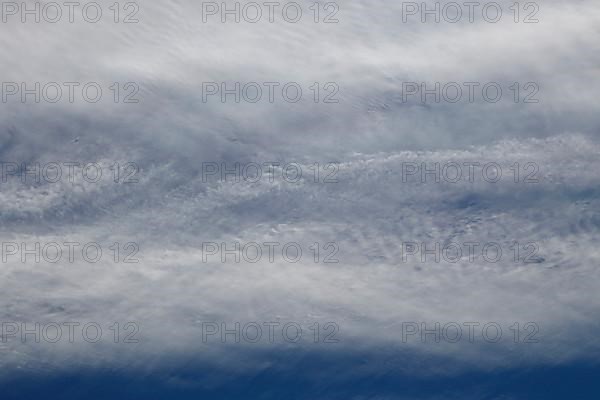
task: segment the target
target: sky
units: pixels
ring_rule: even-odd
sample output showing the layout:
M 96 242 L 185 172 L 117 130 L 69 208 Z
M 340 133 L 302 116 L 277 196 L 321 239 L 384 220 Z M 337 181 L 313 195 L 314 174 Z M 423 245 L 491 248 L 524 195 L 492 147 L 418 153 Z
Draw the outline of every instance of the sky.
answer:
M 272 2 L 110 1 L 63 3 L 27 1 L 1 3 L 0 208 L 0 387 L 4 398 L 283 399 L 589 399 L 597 395 L 600 352 L 599 238 L 600 230 L 600 3 L 592 1 L 392 2 L 373 0 Z

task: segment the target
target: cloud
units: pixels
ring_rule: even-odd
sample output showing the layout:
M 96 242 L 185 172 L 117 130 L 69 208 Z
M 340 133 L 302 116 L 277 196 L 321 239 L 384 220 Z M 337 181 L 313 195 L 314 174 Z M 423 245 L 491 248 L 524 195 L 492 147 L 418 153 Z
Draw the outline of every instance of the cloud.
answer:
M 598 195 L 598 55 L 600 6 L 587 2 L 543 2 L 537 24 L 515 24 L 510 13 L 500 23 L 402 23 L 402 3 L 363 0 L 340 5 L 339 24 L 313 23 L 311 14 L 300 22 L 220 23 L 218 17 L 203 24 L 200 2 L 141 3 L 136 24 L 117 24 L 106 18 L 99 23 L 20 24 L 16 19 L 0 25 L 3 51 L 0 72 L 7 83 L 79 82 L 75 102 L 21 102 L 19 95 L 10 95 L 0 110 L 1 211 L 2 271 L 2 322 L 98 322 L 107 338 L 114 334 L 113 322 L 138 324 L 140 342 L 23 343 L 18 335 L 1 343 L 0 379 L 10 380 L 16 370 L 42 374 L 50 369 L 70 372 L 82 368 L 131 368 L 179 385 L 192 385 L 180 371 L 171 379 L 160 374 L 186 363 L 242 375 L 251 371 L 288 372 L 288 368 L 305 366 L 293 351 L 302 351 L 310 360 L 329 355 L 341 381 L 387 373 L 390 363 L 406 376 L 431 377 L 581 363 L 592 361 L 598 350 L 597 242 L 600 223 Z M 202 342 L 203 323 L 266 323 L 298 323 L 306 334 L 300 343 Z M 405 323 L 469 323 L 499 323 L 505 334 L 499 343 L 401 341 Z M 203 101 L 203 83 L 234 84 L 294 83 L 303 89 L 303 98 L 295 103 L 284 99 L 236 102 L 216 94 Z M 457 262 L 433 261 L 418 252 L 405 261 L 407 243 L 432 245 L 497 243 L 505 252 L 498 262 L 460 257 Z M 437 84 L 493 83 L 503 89 L 502 101 L 492 102 L 482 96 L 454 103 L 406 93 L 408 82 L 433 88 Z M 59 263 L 21 261 L 22 250 L 72 242 L 100 244 L 105 256 L 94 264 L 83 258 Z M 206 261 L 206 243 L 226 245 L 279 242 L 274 260 L 222 263 L 218 253 Z M 21 181 L 27 166 L 76 162 L 75 179 Z M 339 344 L 310 343 L 315 322 L 321 329 L 330 322 L 337 324 Z M 260 179 L 219 179 L 222 169 L 234 175 L 252 162 L 263 168 Z M 98 103 L 85 102 L 79 88 L 92 81 L 104 90 Z M 514 323 L 521 336 L 535 323 L 539 343 L 514 343 Z M 294 264 L 278 251 L 288 242 L 303 249 L 302 259 Z M 82 172 L 91 162 L 103 171 L 101 179 L 92 183 Z M 365 360 L 356 375 L 341 367 L 351 360 Z M 219 388 L 224 378 L 217 371 L 207 380 Z M 290 180 L 289 165 L 300 168 L 302 176 Z M 131 93 L 139 103 L 121 102 Z M 322 102 L 332 92 L 338 103 Z M 138 263 L 122 262 L 132 252 Z M 457 165 L 463 178 L 452 182 Z M 493 180 L 481 170 L 491 165 Z M 124 176 L 135 177 L 136 183 L 126 184 Z M 531 94 L 539 103 L 523 103 Z M 506 12 L 513 2 L 500 1 Z M 113 3 L 100 1 L 105 11 Z M 412 361 L 402 367 L 402 356 Z M 305 10 L 313 3 L 300 1 Z

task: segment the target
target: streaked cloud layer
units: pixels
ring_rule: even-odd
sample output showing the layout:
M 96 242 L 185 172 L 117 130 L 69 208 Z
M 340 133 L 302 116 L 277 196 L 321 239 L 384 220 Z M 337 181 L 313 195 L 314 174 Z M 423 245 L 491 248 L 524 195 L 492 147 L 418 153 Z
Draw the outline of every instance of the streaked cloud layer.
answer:
M 108 17 L 99 22 L 20 23 L 16 17 L 0 25 L 3 52 L 0 68 L 4 83 L 95 82 L 104 89 L 102 101 L 21 102 L 18 95 L 8 96 L 1 108 L 0 159 L 4 166 L 0 183 L 2 261 L 2 321 L 11 323 L 94 322 L 102 325 L 104 339 L 95 344 L 80 340 L 36 343 L 3 333 L 0 381 L 24 387 L 27 377 L 39 377 L 39 388 L 74 374 L 88 384 L 127 385 L 138 395 L 149 376 L 160 392 L 240 398 L 245 387 L 249 398 L 275 398 L 299 382 L 298 398 L 521 398 L 526 392 L 520 376 L 530 369 L 534 381 L 547 368 L 567 382 L 596 368 L 599 349 L 598 241 L 600 224 L 599 168 L 600 6 L 592 1 L 540 3 L 539 24 L 514 23 L 509 13 L 500 22 L 420 23 L 418 17 L 402 23 L 402 3 L 360 0 L 339 4 L 338 24 L 313 23 L 311 13 L 300 22 L 221 23 L 217 15 L 203 22 L 201 2 L 140 2 L 136 24 L 116 24 Z M 222 101 L 219 94 L 203 99 L 204 83 L 294 82 L 304 90 L 301 101 Z M 301 325 L 304 337 L 297 344 L 286 340 L 233 343 L 218 333 L 203 341 L 207 323 L 227 324 L 272 323 Z M 7 242 L 27 246 L 72 242 L 101 244 L 105 256 L 99 261 L 24 262 L 6 247 Z M 503 328 L 502 340 L 422 341 L 420 332 L 403 341 L 409 323 L 495 324 Z M 218 252 L 206 258 L 206 244 L 273 243 L 296 243 L 305 253 L 292 264 L 280 251 L 257 262 L 221 262 Z M 483 95 L 453 103 L 405 93 L 410 82 L 427 85 L 474 82 L 502 87 L 502 100 L 490 103 Z M 427 249 L 465 243 L 494 244 L 505 252 L 496 263 L 463 255 L 455 262 L 406 247 L 411 242 Z M 73 180 L 23 182 L 18 166 L 60 164 L 78 162 Z M 263 166 L 263 176 L 255 181 L 223 179 L 206 168 L 243 168 L 251 163 Z M 115 320 L 124 338 L 126 322 L 135 321 L 139 343 L 113 343 Z M 335 343 L 314 343 L 314 325 L 336 324 Z M 136 83 L 138 104 L 114 103 L 113 83 L 120 82 L 119 100 L 129 93 L 123 83 Z M 318 82 L 320 100 L 335 83 L 337 103 L 314 102 L 313 83 Z M 95 183 L 85 179 L 81 168 L 91 162 L 105 172 Z M 458 385 L 477 373 L 483 384 L 467 393 Z M 535 343 L 523 343 L 527 322 L 536 324 Z M 514 383 L 513 397 L 498 388 L 501 378 Z M 283 165 L 302 169 L 302 176 L 290 180 Z M 417 391 L 424 381 L 439 385 L 440 391 Z M 83 393 L 75 385 L 62 394 L 71 399 Z M 460 166 L 463 179 L 452 180 L 452 167 Z M 270 391 L 264 388 L 265 376 L 279 383 Z M 447 167 L 438 183 L 430 171 Z M 119 243 L 118 263 L 113 261 L 113 243 Z M 493 166 L 492 179 L 479 166 Z M 129 254 L 140 262 L 121 262 Z M 500 1 L 506 13 L 513 2 Z M 298 1 L 305 11 L 314 3 Z M 529 94 L 539 102 L 524 103 Z M 100 1 L 104 11 L 113 3 Z

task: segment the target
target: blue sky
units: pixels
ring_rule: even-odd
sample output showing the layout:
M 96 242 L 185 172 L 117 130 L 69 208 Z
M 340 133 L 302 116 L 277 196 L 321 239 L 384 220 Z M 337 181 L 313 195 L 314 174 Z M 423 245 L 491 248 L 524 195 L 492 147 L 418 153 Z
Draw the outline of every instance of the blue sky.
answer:
M 295 23 L 279 8 L 254 23 L 250 14 L 221 14 L 221 4 L 182 0 L 167 2 L 100 2 L 59 15 L 39 2 L 40 21 L 14 4 L 3 4 L 0 27 L 2 94 L 0 138 L 0 293 L 0 388 L 8 398 L 180 398 L 511 399 L 595 398 L 600 344 L 598 277 L 600 218 L 599 175 L 600 5 L 594 1 L 522 3 L 499 1 L 498 22 L 487 1 L 454 24 L 445 13 L 438 23 L 411 3 L 357 0 L 337 3 L 298 1 L 303 16 Z

